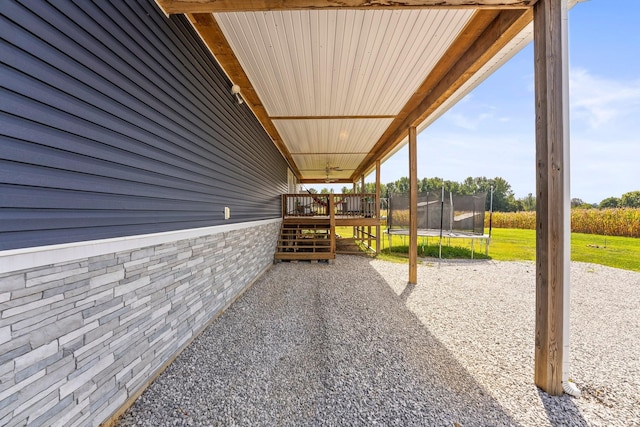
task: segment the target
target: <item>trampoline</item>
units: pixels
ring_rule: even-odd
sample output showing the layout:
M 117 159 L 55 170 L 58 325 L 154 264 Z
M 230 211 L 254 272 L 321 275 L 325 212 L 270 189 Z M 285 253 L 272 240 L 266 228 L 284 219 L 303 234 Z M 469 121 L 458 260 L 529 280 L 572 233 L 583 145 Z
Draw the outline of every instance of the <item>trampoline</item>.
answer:
M 439 237 L 439 255 L 441 256 L 442 239 L 471 239 L 471 253 L 472 259 L 474 252 L 474 241 L 479 240 L 484 244 L 485 252 L 488 256 L 491 233 L 492 198 L 491 194 L 489 216 L 489 234 L 484 234 L 485 206 L 487 196 L 486 192 L 469 195 L 456 195 L 443 190 L 439 191 L 431 191 L 418 194 L 417 208 L 418 236 L 423 237 Z M 392 235 L 409 235 L 409 196 L 405 193 L 390 193 L 388 199 L 387 232 L 389 239 L 389 247 L 392 247 Z

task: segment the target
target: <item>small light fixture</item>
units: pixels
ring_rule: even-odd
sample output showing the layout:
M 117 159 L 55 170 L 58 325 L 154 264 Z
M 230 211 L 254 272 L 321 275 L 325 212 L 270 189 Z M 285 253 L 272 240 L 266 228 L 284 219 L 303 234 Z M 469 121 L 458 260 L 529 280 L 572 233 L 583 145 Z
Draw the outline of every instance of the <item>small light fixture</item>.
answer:
M 235 84 L 234 84 L 231 89 L 231 93 L 236 97 L 238 104 L 243 104 L 244 101 L 240 95 L 240 93 L 241 89 L 239 85 Z

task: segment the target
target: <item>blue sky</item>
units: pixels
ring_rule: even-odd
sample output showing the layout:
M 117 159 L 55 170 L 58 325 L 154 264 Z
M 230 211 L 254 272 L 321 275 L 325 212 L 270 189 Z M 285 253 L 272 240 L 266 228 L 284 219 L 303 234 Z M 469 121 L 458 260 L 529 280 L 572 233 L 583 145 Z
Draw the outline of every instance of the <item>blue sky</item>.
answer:
M 571 116 L 571 196 L 594 204 L 609 196 L 619 197 L 626 192 L 640 189 L 640 0 L 590 0 L 576 5 L 569 13 L 570 94 Z M 447 180 L 460 181 L 469 176 L 501 177 L 507 180 L 518 198 L 535 192 L 535 145 L 534 124 L 533 47 L 531 43 L 437 121 L 418 136 L 418 174 L 420 178 L 437 176 Z M 408 165 L 406 146 L 381 167 L 381 180 L 385 184 L 407 175 Z M 374 174 L 365 180 L 374 181 Z

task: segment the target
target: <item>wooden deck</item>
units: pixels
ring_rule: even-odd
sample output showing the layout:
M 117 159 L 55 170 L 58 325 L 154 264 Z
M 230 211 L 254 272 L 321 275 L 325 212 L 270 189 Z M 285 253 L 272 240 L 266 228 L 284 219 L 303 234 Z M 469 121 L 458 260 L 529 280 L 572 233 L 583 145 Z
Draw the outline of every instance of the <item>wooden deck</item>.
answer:
M 371 249 L 374 241 L 379 248 L 380 221 L 379 204 L 374 194 L 283 194 L 282 199 L 283 220 L 274 260 L 334 260 L 336 253 L 362 253 L 359 249 L 362 245 Z M 336 227 L 353 227 L 353 235 L 336 238 Z

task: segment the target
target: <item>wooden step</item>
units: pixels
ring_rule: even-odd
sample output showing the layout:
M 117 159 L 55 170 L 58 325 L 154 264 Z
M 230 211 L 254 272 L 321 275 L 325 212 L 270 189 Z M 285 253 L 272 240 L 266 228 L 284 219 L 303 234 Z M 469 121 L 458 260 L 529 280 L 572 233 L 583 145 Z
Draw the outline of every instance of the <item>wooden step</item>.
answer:
M 332 231 L 330 220 L 325 218 L 303 217 L 297 217 L 293 218 L 288 218 L 283 221 L 276 249 L 275 260 L 330 260 L 335 259 L 335 252 L 333 251 L 331 235 Z

